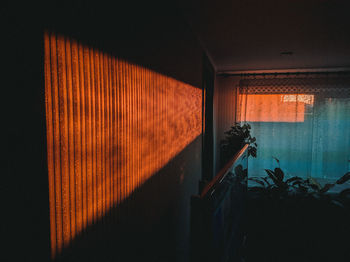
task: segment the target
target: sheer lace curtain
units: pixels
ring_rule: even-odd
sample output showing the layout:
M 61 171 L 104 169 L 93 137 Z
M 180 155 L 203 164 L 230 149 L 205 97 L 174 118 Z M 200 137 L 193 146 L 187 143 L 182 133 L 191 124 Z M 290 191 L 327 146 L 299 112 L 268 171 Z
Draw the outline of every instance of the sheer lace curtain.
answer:
M 237 107 L 237 119 L 242 122 L 248 122 L 252 127 L 252 135 L 257 138 L 258 148 L 258 158 L 249 158 L 249 176 L 265 176 L 264 169 L 272 169 L 279 165 L 274 158 L 279 159 L 281 167 L 288 176 L 313 177 L 320 179 L 333 180 L 343 175 L 350 170 L 350 73 L 335 74 L 281 75 L 245 77 L 241 80 L 240 84 Z

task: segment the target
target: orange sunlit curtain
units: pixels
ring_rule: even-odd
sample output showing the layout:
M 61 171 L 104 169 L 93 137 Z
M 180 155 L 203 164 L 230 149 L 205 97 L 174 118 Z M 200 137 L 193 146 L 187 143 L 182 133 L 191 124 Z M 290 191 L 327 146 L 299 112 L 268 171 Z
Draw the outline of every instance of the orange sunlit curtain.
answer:
M 239 118 L 249 122 L 304 122 L 306 110 L 306 106 L 313 105 L 313 101 L 314 95 L 298 94 L 252 94 L 250 95 L 240 96 L 240 103 L 241 107 L 240 114 Z
M 252 135 L 257 138 L 258 148 L 258 155 L 256 159 L 249 158 L 249 176 L 266 176 L 264 169 L 274 169 L 277 165 L 274 157 L 278 158 L 283 169 L 288 175 L 293 176 L 307 177 L 311 176 L 321 179 L 334 180 L 350 170 L 350 74 L 344 74 L 284 75 L 262 76 L 247 77 L 241 80 L 238 98 L 237 118 L 242 122 L 248 122 L 252 127 Z
M 202 91 L 197 88 L 137 65 L 132 64 L 90 47 L 83 45 L 75 40 L 51 33 L 46 33 L 44 37 L 45 49 L 45 81 L 46 103 L 47 147 L 50 208 L 51 242 L 52 258 L 61 253 L 64 248 L 68 247 L 72 240 L 89 226 L 100 220 L 107 211 L 119 204 L 180 152 L 202 132 Z

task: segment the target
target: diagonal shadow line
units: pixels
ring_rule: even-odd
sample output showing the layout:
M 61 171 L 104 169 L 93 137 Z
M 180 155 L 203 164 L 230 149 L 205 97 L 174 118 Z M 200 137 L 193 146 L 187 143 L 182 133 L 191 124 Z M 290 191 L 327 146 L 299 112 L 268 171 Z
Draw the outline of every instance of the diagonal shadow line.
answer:
M 187 254 L 189 249 L 189 223 L 190 195 L 196 193 L 197 183 L 200 178 L 200 154 L 193 152 L 201 152 L 201 136 L 199 136 L 176 156 L 171 161 L 131 194 L 118 206 L 111 209 L 97 223 L 86 228 L 85 232 L 77 236 L 71 243 L 70 247 L 63 250 L 62 254 L 57 257 L 57 261 L 176 261 L 177 252 Z

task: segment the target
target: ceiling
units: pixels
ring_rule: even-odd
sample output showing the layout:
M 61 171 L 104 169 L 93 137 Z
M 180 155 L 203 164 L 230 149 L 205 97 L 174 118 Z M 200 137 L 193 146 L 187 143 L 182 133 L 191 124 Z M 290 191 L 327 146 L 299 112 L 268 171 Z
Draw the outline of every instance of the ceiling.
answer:
M 211 59 L 217 71 L 256 70 L 283 69 L 327 68 L 350 67 L 350 22 L 349 7 L 346 0 L 230 0 L 184 0 L 179 3 L 183 13 Z

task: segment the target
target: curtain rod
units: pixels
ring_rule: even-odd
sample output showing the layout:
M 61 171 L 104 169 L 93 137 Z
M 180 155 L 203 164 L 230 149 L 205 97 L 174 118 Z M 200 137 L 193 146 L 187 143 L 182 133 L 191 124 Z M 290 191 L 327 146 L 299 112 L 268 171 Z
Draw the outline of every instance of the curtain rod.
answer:
M 350 67 L 337 67 L 335 68 L 324 68 L 302 69 L 282 69 L 260 70 L 254 70 L 232 71 L 218 71 L 217 75 L 223 76 L 252 75 L 265 75 L 294 74 L 308 74 L 329 73 L 350 73 Z

